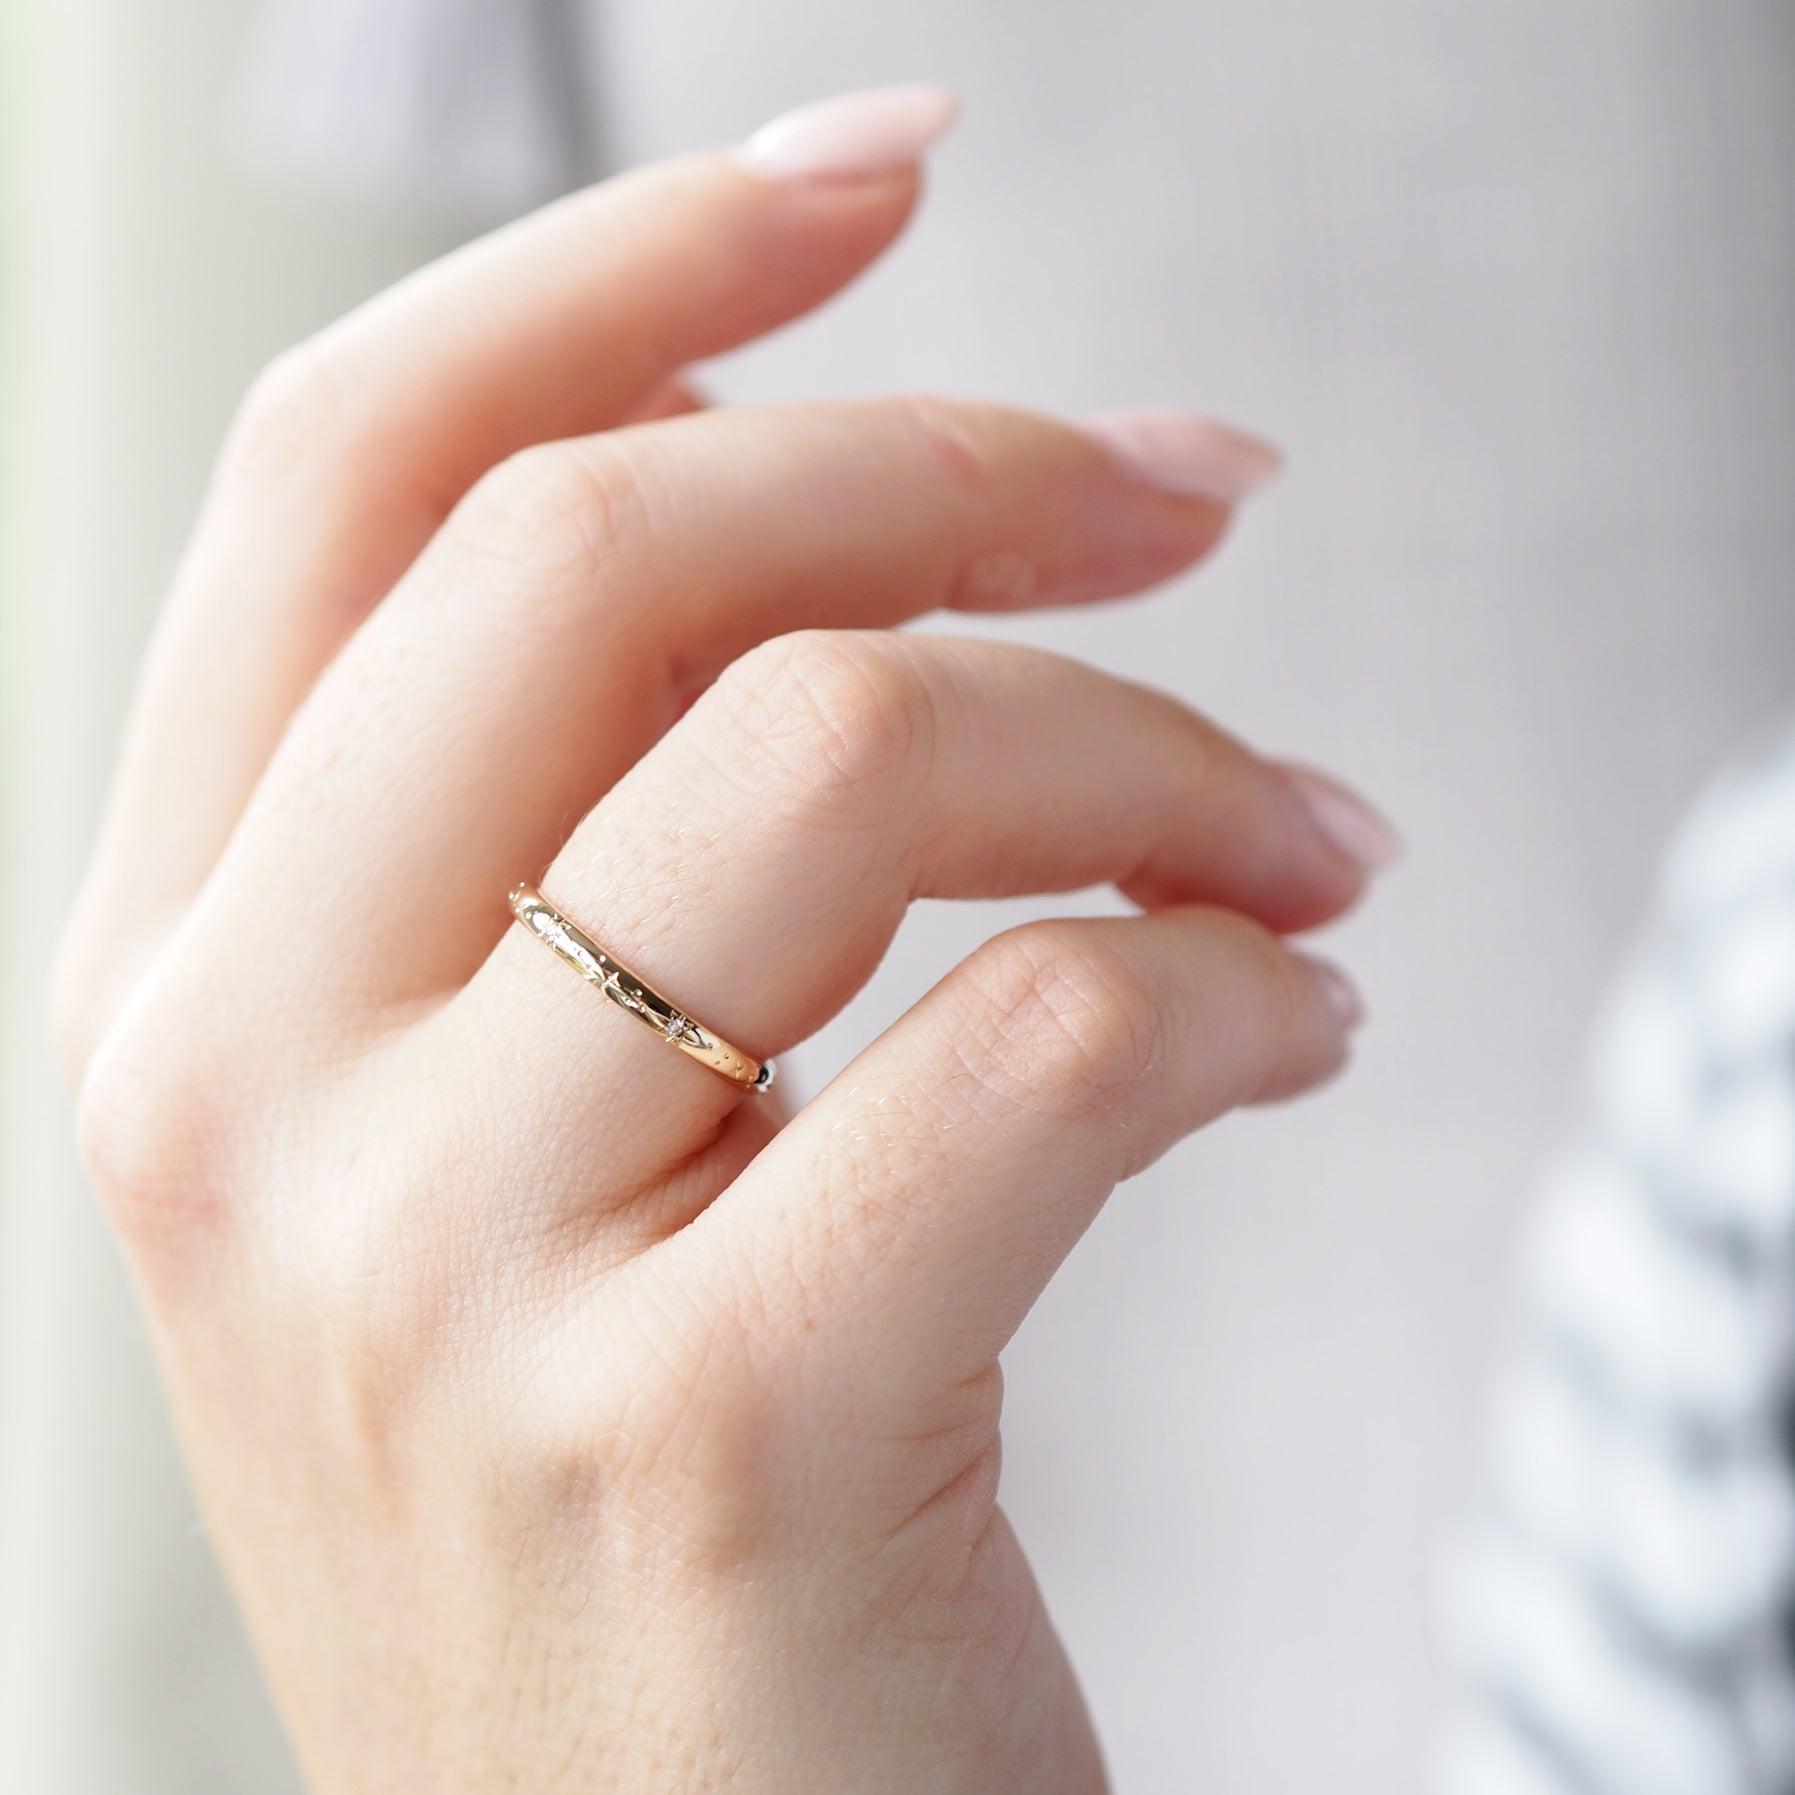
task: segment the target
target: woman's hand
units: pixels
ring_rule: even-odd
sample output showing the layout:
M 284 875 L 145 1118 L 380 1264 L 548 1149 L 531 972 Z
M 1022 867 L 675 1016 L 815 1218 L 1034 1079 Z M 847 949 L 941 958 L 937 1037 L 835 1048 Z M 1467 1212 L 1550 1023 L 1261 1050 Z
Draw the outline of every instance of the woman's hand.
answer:
M 1165 413 L 1091 430 L 998 407 L 924 398 L 690 414 L 679 370 L 818 304 L 887 246 L 916 199 L 916 157 L 950 117 L 943 96 L 911 89 L 803 114 L 742 151 L 656 166 L 565 202 L 415 278 L 275 365 L 243 409 L 152 650 L 93 870 L 59 958 L 56 1008 L 87 1164 L 133 1260 L 203 1508 L 316 1791 L 1095 1791 L 1103 1778 L 1077 1690 L 996 1503 L 1000 1349 L 1115 1183 L 1230 1106 L 1305 1089 L 1338 1067 L 1356 1010 L 1344 981 L 1278 939 L 1347 907 L 1383 846 L 1375 824 L 1336 788 L 1265 762 L 1165 696 L 1023 648 L 888 631 L 923 610 L 1057 604 L 1138 590 L 1201 557 L 1270 461 L 1250 439 Z M 795 1118 L 658 1043 L 508 920 L 507 888 L 537 874 L 550 897 L 624 961 L 753 1054 L 777 1054 L 835 1014 L 875 966 L 912 898 L 1121 887 L 1146 915 L 1027 924 L 975 952 Z

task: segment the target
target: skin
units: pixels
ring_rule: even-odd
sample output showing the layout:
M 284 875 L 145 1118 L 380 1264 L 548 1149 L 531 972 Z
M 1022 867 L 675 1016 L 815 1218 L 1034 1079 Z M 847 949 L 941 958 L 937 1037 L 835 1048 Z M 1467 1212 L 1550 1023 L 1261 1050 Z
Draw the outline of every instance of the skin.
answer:
M 1341 913 L 1364 883 L 1278 769 L 1168 697 L 1037 650 L 891 629 L 925 610 L 1075 603 L 1142 589 L 1206 555 L 1228 522 L 1222 507 L 1158 488 L 1072 424 L 936 397 L 707 412 L 678 384 L 682 367 L 803 313 L 845 283 L 894 238 L 917 197 L 914 169 L 842 184 L 782 184 L 708 155 L 644 170 L 558 205 L 414 278 L 274 365 L 243 406 L 148 658 L 93 866 L 56 966 L 55 1022 L 88 1168 L 130 1257 L 201 1504 L 314 1791 L 1099 1791 L 1104 1775 L 1080 1695 L 997 1497 L 1002 1347 L 1115 1184 L 1224 1110 L 1309 1089 L 1341 1066 L 1351 1018 L 1331 977 L 1281 938 Z M 911 899 L 1120 887 L 1140 916 L 1031 922 L 975 951 L 795 1117 L 665 1049 L 508 922 L 507 887 L 531 876 L 614 952 L 754 1055 L 778 1054 L 835 1015 L 878 962 Z

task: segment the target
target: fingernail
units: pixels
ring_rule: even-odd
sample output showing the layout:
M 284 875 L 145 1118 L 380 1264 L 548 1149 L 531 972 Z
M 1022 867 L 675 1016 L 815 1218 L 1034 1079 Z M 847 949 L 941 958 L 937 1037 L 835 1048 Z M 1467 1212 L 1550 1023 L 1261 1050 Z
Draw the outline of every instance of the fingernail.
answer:
M 1329 776 L 1310 768 L 1286 763 L 1281 769 L 1305 806 L 1317 828 L 1338 851 L 1367 873 L 1387 870 L 1403 856 L 1403 841 L 1393 824 L 1363 798 Z
M 934 85 L 905 85 L 852 93 L 818 102 L 785 114 L 761 128 L 735 153 L 738 163 L 771 179 L 798 182 L 862 181 L 893 173 L 913 164 L 949 130 L 958 115 L 958 101 L 950 91 Z
M 1269 442 L 1198 414 L 1169 408 L 1152 408 L 1111 413 L 1086 423 L 1084 427 L 1141 478 L 1171 493 L 1208 499 L 1226 505 L 1237 504 L 1270 482 L 1282 468 L 1282 456 Z
M 1299 951 L 1297 956 L 1307 967 L 1330 1010 L 1335 1014 L 1344 1030 L 1353 1031 L 1363 1024 L 1367 1015 L 1367 1006 L 1357 987 L 1349 977 L 1333 963 Z

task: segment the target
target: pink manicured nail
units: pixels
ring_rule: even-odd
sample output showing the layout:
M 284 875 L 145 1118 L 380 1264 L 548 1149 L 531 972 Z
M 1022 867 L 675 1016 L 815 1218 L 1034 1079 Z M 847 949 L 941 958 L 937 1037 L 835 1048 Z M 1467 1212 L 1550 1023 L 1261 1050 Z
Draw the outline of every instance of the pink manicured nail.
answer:
M 1367 801 L 1331 777 L 1308 767 L 1285 764 L 1282 769 L 1318 828 L 1333 846 L 1365 872 L 1381 872 L 1401 859 L 1404 843 L 1394 826 Z
M 1300 952 L 1295 956 L 1307 966 L 1329 1007 L 1347 1031 L 1355 1030 L 1366 1020 L 1367 1006 L 1357 987 L 1334 963 Z
M 1086 423 L 1084 427 L 1136 473 L 1154 485 L 1181 496 L 1195 496 L 1226 505 L 1235 505 L 1270 482 L 1282 468 L 1282 457 L 1275 447 L 1263 440 L 1200 415 L 1167 407 L 1112 413 Z
M 739 163 L 768 178 L 798 182 L 833 182 L 871 179 L 892 174 L 914 163 L 950 129 L 958 114 L 958 101 L 952 93 L 936 85 L 906 85 L 852 93 L 808 105 L 779 117 L 760 129 L 735 153 Z

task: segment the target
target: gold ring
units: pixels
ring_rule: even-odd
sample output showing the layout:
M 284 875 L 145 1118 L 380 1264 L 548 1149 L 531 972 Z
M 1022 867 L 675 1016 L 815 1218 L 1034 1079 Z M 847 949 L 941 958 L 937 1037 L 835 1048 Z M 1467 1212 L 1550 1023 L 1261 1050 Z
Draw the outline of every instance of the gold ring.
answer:
M 515 919 L 603 994 L 674 1047 L 733 1082 L 760 1094 L 771 1088 L 776 1075 L 773 1061 L 758 1062 L 704 1027 L 610 955 L 526 882 L 511 889 L 509 900 Z

